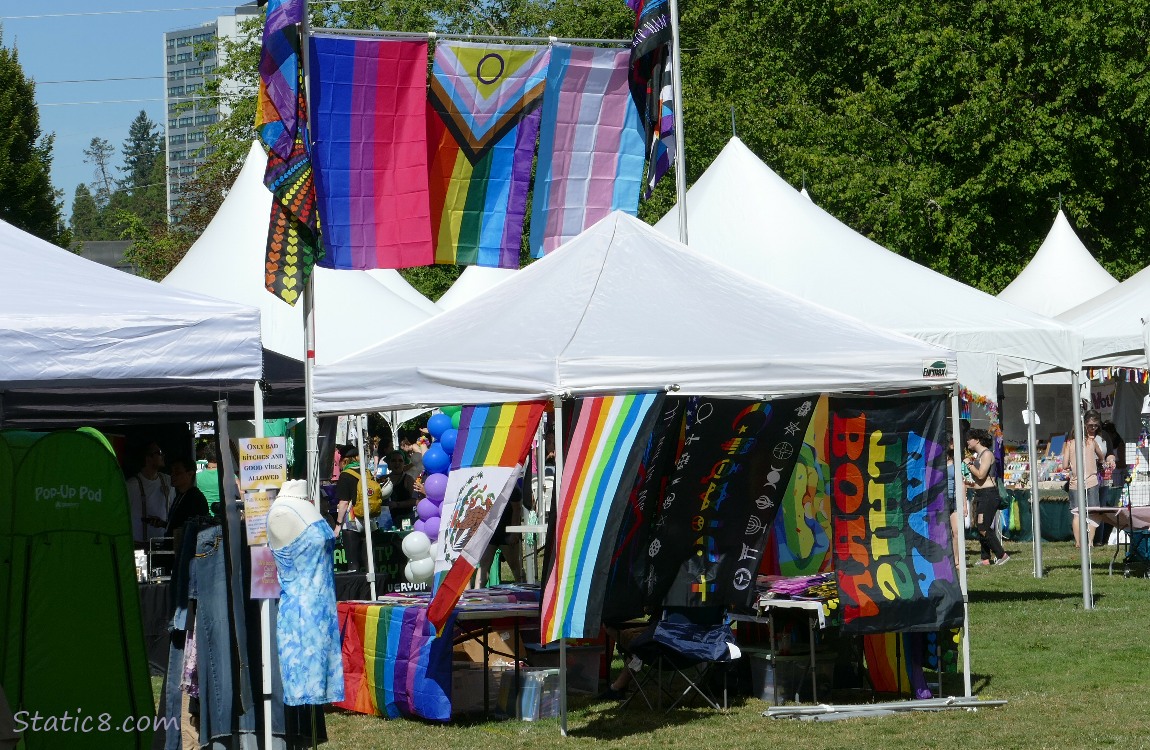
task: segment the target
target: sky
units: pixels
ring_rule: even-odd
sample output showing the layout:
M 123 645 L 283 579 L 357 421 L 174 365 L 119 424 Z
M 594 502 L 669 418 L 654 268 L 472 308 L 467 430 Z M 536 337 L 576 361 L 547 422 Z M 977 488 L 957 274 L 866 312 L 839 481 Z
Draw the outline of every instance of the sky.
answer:
M 163 33 L 212 21 L 221 15 L 230 15 L 243 1 L 229 3 L 213 0 L 0 0 L 0 22 L 4 47 L 16 47 L 25 75 L 35 80 L 42 133 L 55 133 L 52 169 L 53 187 L 63 191 L 65 215 L 69 214 L 76 185 L 93 182 L 94 168 L 83 161 L 83 152 L 94 136 L 108 139 L 116 149 L 115 165 L 121 164 L 121 149 L 130 125 L 142 108 L 160 126 L 166 125 Z M 52 83 L 48 82 L 86 80 L 82 83 Z M 92 81 L 115 78 L 136 80 Z M 99 102 L 91 104 L 63 104 L 74 102 Z

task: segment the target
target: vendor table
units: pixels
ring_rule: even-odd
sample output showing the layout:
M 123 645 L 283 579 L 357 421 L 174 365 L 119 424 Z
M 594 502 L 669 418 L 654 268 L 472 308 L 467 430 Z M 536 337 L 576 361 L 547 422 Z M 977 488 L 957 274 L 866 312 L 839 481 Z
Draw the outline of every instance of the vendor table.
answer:
M 437 637 L 427 618 L 428 595 L 382 597 L 382 601 L 347 601 L 337 603 L 345 677 L 346 699 L 337 706 L 353 711 L 395 718 L 407 716 L 439 721 L 452 718 L 452 666 L 453 646 L 459 641 L 476 638 L 483 644 L 484 680 L 484 708 L 490 705 L 486 675 L 490 654 L 489 633 L 495 627 L 509 627 L 515 631 L 515 651 L 519 651 L 520 625 L 525 620 L 537 620 L 539 616 L 539 590 L 510 586 L 486 589 L 471 602 L 466 595 L 447 622 L 443 635 Z M 518 654 L 508 654 L 510 658 L 518 671 Z
M 807 673 L 811 676 L 812 695 L 814 702 L 818 703 L 817 684 L 816 639 L 816 629 L 826 628 L 826 622 L 822 600 L 803 600 L 760 597 L 756 605 L 756 614 L 731 614 L 730 619 L 737 622 L 767 623 L 769 632 L 770 646 L 770 663 L 777 665 L 778 657 L 775 647 L 775 612 L 779 610 L 799 610 L 807 614 L 809 638 L 810 661 Z M 774 686 L 774 702 L 778 704 L 778 681 Z
M 1086 507 L 1088 519 L 1100 524 L 1108 524 L 1125 533 L 1124 542 L 1115 545 L 1115 550 L 1109 565 L 1109 573 L 1112 574 L 1114 565 L 1120 551 L 1124 550 L 1128 555 L 1132 531 L 1150 528 L 1150 507 L 1143 506 L 1133 507 Z
M 1041 529 L 1043 541 L 1066 541 L 1073 538 L 1070 522 L 1070 507 L 1067 493 L 1059 489 L 1044 489 L 1040 490 Z M 1029 489 L 1009 489 L 1010 496 L 1017 501 L 1021 530 L 1004 533 L 1006 537 L 1015 542 L 1032 541 L 1032 515 Z M 976 534 L 971 530 L 967 538 L 977 538 Z

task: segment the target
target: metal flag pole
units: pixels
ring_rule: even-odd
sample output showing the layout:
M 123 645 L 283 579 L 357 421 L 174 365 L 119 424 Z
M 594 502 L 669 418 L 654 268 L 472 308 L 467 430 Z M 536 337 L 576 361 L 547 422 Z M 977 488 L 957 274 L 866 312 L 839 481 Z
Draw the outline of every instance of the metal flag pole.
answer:
M 669 8 L 671 31 L 672 93 L 674 117 L 675 156 L 675 175 L 677 199 L 679 207 L 679 241 L 684 244 L 688 244 L 688 231 L 686 195 L 687 191 L 686 180 L 684 124 L 682 106 L 681 59 L 679 32 L 679 16 L 677 0 L 669 0 Z
M 263 597 L 260 601 L 260 612 L 263 710 L 264 716 L 264 747 L 272 747 L 273 737 L 272 729 L 273 693 L 272 664 L 271 600 Z M 265 437 L 263 392 L 261 383 L 256 382 L 253 393 L 253 414 L 255 437 L 260 438 Z
M 1028 420 L 1029 470 L 1032 514 L 1032 539 L 1034 578 L 1044 578 L 1044 569 L 1042 554 L 1040 496 L 1038 480 L 1039 475 L 1036 440 L 1036 413 L 1034 409 L 1035 396 L 1033 375 L 1027 375 L 1026 379 Z
M 563 439 L 562 396 L 554 396 L 553 401 L 555 418 L 554 423 L 555 445 L 555 471 L 552 495 L 553 500 L 557 500 L 561 495 L 561 480 L 564 460 Z M 566 645 L 565 640 L 561 635 L 560 639 L 559 660 L 560 731 L 562 736 L 567 737 L 567 695 L 566 672 Z M 556 617 L 561 617 L 566 608 L 563 603 L 559 602 L 555 609 Z M 556 535 L 554 542 L 556 549 L 552 556 L 554 560 L 561 542 Z M 561 596 L 562 587 L 556 586 L 555 596 Z M 559 523 L 555 523 L 556 531 L 559 527 Z
M 960 589 L 963 602 L 963 622 L 962 645 L 964 696 L 968 698 L 972 697 L 972 684 L 970 664 L 970 640 L 969 601 L 965 547 L 966 511 L 966 502 L 957 502 L 958 485 L 960 481 L 959 468 L 962 464 L 962 449 L 958 385 L 951 387 L 950 401 L 951 399 L 952 433 L 956 490 L 956 506 L 959 514 L 958 533 L 963 536 L 959 549 L 961 553 L 956 561 L 958 568 Z
M 1079 536 L 1080 556 L 1083 590 L 1083 606 L 1085 610 L 1095 610 L 1092 589 L 1091 566 L 1091 542 L 1086 507 L 1086 479 L 1081 402 L 1079 382 L 1080 372 L 1074 369 L 1071 373 L 1071 382 L 1073 401 L 1073 422 L 1075 449 L 1075 475 L 1077 479 L 1076 502 L 1078 517 L 1075 521 L 1079 526 Z
M 367 555 L 367 578 L 369 586 L 371 600 L 375 601 L 377 597 L 376 579 L 371 528 L 371 513 L 369 505 L 368 484 L 368 468 L 365 450 L 367 446 L 365 439 L 365 431 L 366 415 L 362 414 L 357 416 L 357 427 L 359 447 L 360 479 L 359 486 L 364 514 L 363 522 Z

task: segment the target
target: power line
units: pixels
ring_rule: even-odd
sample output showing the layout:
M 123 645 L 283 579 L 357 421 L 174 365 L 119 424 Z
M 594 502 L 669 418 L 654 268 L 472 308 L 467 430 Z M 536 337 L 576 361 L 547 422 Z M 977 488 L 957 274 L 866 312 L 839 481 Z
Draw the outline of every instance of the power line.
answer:
M 173 8 L 139 9 L 58 13 L 16 16 L 0 16 L 0 21 L 15 20 L 32 20 L 56 18 L 119 15 L 177 12 L 185 12 L 236 9 L 237 5 Z M 336 3 L 358 2 L 362 0 L 308 0 L 307 5 L 322 5 Z
M 39 107 L 107 104 L 151 102 L 157 102 L 168 101 L 162 97 L 157 98 L 120 99 L 114 100 L 105 100 L 83 101 L 39 103 Z M 188 102 L 208 100 L 218 100 L 225 97 L 219 96 L 206 96 L 202 97 L 173 97 L 172 102 Z
M 164 79 L 166 76 L 142 76 L 138 77 L 118 77 L 108 78 L 86 79 L 57 80 L 45 81 L 34 80 L 35 85 L 54 84 L 65 84 L 82 83 L 101 82 L 122 81 L 149 80 Z

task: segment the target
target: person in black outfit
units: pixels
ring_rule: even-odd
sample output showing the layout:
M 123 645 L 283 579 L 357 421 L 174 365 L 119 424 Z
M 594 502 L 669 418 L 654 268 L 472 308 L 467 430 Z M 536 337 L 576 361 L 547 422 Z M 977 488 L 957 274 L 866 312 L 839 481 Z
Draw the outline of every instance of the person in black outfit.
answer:
M 181 458 L 170 461 L 170 474 L 175 494 L 169 513 L 164 536 L 177 536 L 182 534 L 183 528 L 190 518 L 208 516 L 209 512 L 207 499 L 201 490 L 196 486 L 195 479 L 196 474 L 193 462 Z M 179 550 L 179 541 L 177 540 L 175 549 Z

